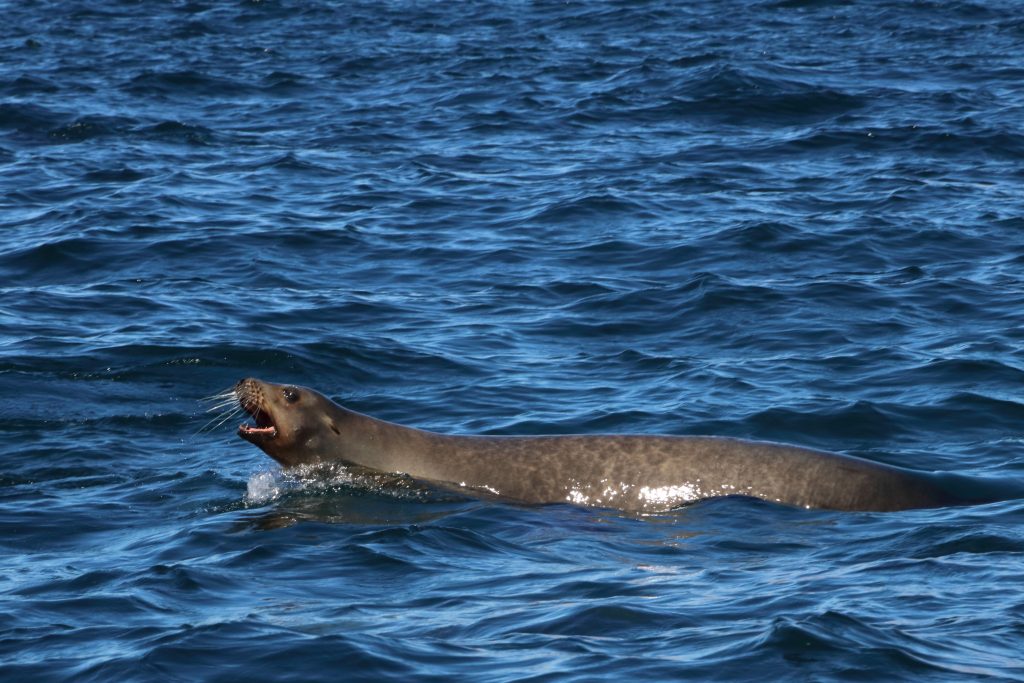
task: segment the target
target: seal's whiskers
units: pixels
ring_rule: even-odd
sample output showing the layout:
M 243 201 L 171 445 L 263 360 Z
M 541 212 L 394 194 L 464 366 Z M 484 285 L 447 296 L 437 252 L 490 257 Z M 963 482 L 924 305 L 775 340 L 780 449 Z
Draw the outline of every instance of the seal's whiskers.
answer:
M 204 412 L 216 414 L 196 432 L 197 434 L 214 431 L 233 418 L 243 412 L 234 389 L 231 388 L 199 400 L 213 404 Z

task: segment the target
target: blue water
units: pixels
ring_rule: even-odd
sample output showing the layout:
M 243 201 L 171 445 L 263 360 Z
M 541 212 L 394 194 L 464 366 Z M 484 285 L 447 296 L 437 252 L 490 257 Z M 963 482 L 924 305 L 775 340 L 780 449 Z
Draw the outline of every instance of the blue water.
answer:
M 1024 679 L 1024 500 L 887 514 L 804 511 L 741 498 L 712 500 L 650 518 L 568 506 L 526 507 L 376 483 L 339 468 L 310 477 L 281 472 L 228 424 L 213 428 L 201 400 L 248 376 L 312 386 L 361 412 L 431 430 L 496 434 L 628 432 L 730 435 L 795 443 L 925 470 L 1024 481 L 1024 24 L 1018 3 L 782 1 L 497 3 L 236 1 L 106 2 L 27 0 L 3 5 L 0 57 L 0 678 L 6 681 L 320 681 L 919 680 Z

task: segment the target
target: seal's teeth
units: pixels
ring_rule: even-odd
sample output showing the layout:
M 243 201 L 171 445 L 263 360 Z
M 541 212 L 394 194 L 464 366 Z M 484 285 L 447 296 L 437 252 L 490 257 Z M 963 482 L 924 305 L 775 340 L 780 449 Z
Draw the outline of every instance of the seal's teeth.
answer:
M 273 426 L 261 427 L 257 425 L 246 424 L 244 423 L 239 426 L 239 431 L 246 434 L 258 434 L 265 435 L 272 438 L 277 436 L 277 429 Z

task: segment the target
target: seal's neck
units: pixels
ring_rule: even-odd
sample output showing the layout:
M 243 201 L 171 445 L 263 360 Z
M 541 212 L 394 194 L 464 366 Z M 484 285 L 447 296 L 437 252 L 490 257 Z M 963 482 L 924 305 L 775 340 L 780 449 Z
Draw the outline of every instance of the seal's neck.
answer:
M 383 471 L 403 472 L 413 476 L 430 476 L 428 472 L 423 471 L 422 456 L 430 450 L 430 443 L 436 435 L 420 430 L 385 421 L 347 409 L 334 403 L 334 409 L 330 417 L 330 431 L 326 451 L 321 457 L 326 460 L 340 460 L 347 463 Z

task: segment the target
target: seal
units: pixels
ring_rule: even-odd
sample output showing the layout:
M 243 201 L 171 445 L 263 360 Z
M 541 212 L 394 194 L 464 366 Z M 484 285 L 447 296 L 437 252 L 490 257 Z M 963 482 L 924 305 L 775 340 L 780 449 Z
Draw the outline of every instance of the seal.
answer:
M 643 512 L 665 511 L 704 499 L 722 496 L 749 496 L 796 507 L 869 511 L 891 511 L 979 502 L 951 492 L 950 480 L 935 475 L 828 452 L 784 444 L 711 436 L 625 435 L 480 436 L 437 434 L 388 422 L 346 409 L 312 389 L 246 378 L 232 390 L 239 405 L 254 421 L 240 426 L 237 433 L 285 467 L 334 461 L 385 473 L 403 473 L 418 480 L 467 493 L 533 504 L 565 503 Z

